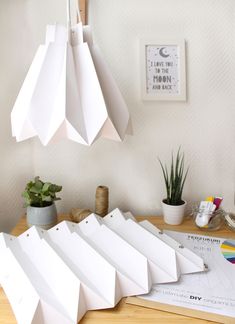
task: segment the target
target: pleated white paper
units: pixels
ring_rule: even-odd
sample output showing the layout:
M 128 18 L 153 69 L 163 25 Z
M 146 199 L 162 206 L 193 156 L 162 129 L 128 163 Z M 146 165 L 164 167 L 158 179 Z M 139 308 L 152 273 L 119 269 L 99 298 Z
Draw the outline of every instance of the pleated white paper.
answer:
M 137 223 L 157 237 L 175 250 L 178 265 L 180 269 L 180 273 L 183 274 L 198 272 L 205 270 L 205 266 L 203 260 L 197 255 L 190 250 L 181 245 L 180 243 L 176 241 L 171 237 L 163 232 L 163 231 L 159 229 L 150 222 L 146 220 Z M 120 214 L 126 218 L 124 219 L 131 219 L 135 221 L 136 221 L 133 215 L 129 212 L 127 212 L 127 213 Z M 115 214 L 119 214 L 120 210 L 116 209 L 109 215 Z
M 85 145 L 90 145 L 100 137 L 104 137 L 119 141 L 123 140 L 126 133 L 132 133 L 129 113 L 124 100 L 97 46 L 93 44 L 91 32 L 89 26 L 83 27 L 81 22 L 72 27 L 69 21 L 68 27 L 61 25 L 47 25 L 45 45 L 40 45 L 27 74 L 24 82 L 15 103 L 11 114 L 12 134 L 19 142 L 37 135 L 44 146 L 63 137 Z
M 0 235 L 0 282 L 11 304 L 18 323 L 23 324 L 49 324 L 53 323 L 62 324 L 76 323 L 83 317 L 87 310 L 110 308 L 114 307 L 122 297 L 149 293 L 153 284 L 177 281 L 181 273 L 205 271 L 203 260 L 155 227 L 147 221 L 138 223 L 130 213 L 123 214 L 119 209 L 116 209 L 103 218 L 93 214 L 78 224 L 64 221 L 47 231 L 36 227 L 32 227 L 18 237 L 2 233 Z
M 162 241 L 151 233 L 147 231 L 137 223 L 131 219 L 124 220 L 125 218 L 120 211 L 117 209 L 111 213 L 104 217 L 103 222 L 112 229 L 125 240 L 130 244 L 136 247 L 148 260 L 152 281 L 155 285 L 157 283 L 174 282 L 178 280 L 180 274 L 177 263 L 175 250 Z

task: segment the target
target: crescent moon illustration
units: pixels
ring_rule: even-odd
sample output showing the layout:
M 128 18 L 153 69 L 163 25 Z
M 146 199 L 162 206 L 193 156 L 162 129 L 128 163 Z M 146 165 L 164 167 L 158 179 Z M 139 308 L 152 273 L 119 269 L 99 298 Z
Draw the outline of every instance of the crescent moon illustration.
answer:
M 170 56 L 169 54 L 164 54 L 163 51 L 165 48 L 166 47 L 162 47 L 159 51 L 159 53 L 162 57 L 166 58 Z

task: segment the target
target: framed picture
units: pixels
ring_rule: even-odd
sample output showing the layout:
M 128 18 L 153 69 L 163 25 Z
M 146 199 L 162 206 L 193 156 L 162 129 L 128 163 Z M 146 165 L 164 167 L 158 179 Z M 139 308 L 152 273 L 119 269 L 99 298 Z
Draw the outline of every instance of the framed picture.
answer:
M 156 40 L 141 39 L 140 43 L 141 49 L 141 66 L 142 72 L 141 76 L 142 90 L 142 96 L 143 100 L 161 100 L 186 101 L 186 83 L 185 60 L 185 40 L 162 41 Z

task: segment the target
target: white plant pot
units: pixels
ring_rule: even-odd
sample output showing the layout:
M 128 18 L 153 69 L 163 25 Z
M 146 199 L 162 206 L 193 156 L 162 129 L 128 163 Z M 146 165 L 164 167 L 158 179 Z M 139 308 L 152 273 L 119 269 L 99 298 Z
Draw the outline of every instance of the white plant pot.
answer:
M 38 207 L 28 206 L 27 209 L 27 223 L 29 227 L 33 226 L 34 225 L 38 226 L 44 229 L 48 229 L 56 225 L 57 221 L 57 212 L 55 204 L 53 203 L 52 205 L 45 207 Z
M 163 202 L 162 200 L 162 205 L 164 222 L 167 224 L 174 225 L 178 225 L 182 223 L 184 216 L 185 208 L 187 203 L 186 201 L 181 205 L 173 206 L 175 205 L 169 205 Z

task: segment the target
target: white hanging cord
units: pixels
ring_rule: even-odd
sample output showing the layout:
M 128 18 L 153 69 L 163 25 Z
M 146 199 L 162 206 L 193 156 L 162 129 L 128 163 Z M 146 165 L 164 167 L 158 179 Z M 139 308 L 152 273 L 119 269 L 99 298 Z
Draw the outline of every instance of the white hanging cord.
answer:
M 67 0 L 67 25 L 68 29 L 71 28 L 71 4 L 70 0 Z M 79 0 L 75 0 L 76 6 L 76 10 L 77 22 L 81 22 L 81 17 L 79 4 Z
M 70 4 L 70 0 L 67 0 L 67 28 L 68 40 L 70 43 L 71 39 L 71 19 Z
M 77 21 L 78 23 L 82 21 L 81 20 L 80 8 L 79 1 L 81 0 L 75 0 L 76 2 L 76 9 Z

